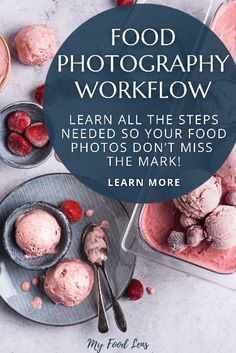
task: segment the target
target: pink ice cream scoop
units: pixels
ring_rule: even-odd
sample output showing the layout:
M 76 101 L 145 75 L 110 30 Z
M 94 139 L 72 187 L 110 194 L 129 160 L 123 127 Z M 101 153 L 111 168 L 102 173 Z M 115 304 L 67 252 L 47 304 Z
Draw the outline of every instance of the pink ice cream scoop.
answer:
M 183 212 L 180 217 L 180 223 L 183 228 L 186 229 L 192 226 L 197 224 L 197 220 L 193 218 L 189 217 L 187 217 Z
M 44 284 L 44 289 L 47 296 L 56 304 L 61 304 L 67 307 L 72 307 L 78 305 L 87 298 L 91 291 L 93 286 L 94 280 L 94 274 L 92 268 L 86 263 L 78 259 L 66 259 L 57 264 L 57 266 L 48 270 L 47 270 L 45 279 Z
M 85 237 L 84 244 L 84 250 L 87 257 L 90 262 L 94 264 L 100 260 L 101 258 L 101 250 L 107 248 L 107 244 L 105 238 L 105 234 L 103 230 L 100 226 L 94 226 L 91 226 L 91 231 L 88 232 Z
M 213 22 L 212 27 L 212 31 L 220 38 L 227 48 L 231 54 L 235 62 L 236 62 L 236 1 L 229 1 L 229 2 L 221 7 L 218 12 Z
M 201 226 L 197 225 L 192 225 L 192 226 L 188 228 L 187 233 L 187 244 L 194 247 L 197 246 L 205 239 L 204 230 Z
M 236 207 L 236 191 L 229 191 L 226 195 L 225 199 L 225 203 L 228 205 Z
M 222 178 L 222 182 L 223 186 L 226 186 L 228 190 L 229 189 L 236 190 L 236 145 L 235 143 L 234 147 L 226 160 L 219 170 L 217 171 L 217 175 L 218 175 Z
M 203 184 L 193 191 L 174 200 L 175 205 L 181 212 L 187 216 L 195 219 L 199 219 L 203 218 L 217 207 L 220 201 L 221 195 L 222 195 L 221 178 L 213 176 Z
M 22 215 L 18 217 L 15 224 L 16 228 L 15 236 L 17 245 L 22 249 L 25 254 L 26 258 L 36 258 L 44 255 L 49 254 L 55 253 L 56 246 L 59 244 L 61 236 L 61 229 L 56 219 L 49 213 L 43 210 L 38 209 L 27 213 Z
M 44 64 L 49 60 L 53 58 L 58 48 L 58 41 L 56 37 L 56 32 L 54 28 L 46 25 L 31 25 L 21 29 L 17 34 L 14 40 L 14 47 L 17 53 L 19 60 L 22 64 L 31 66 L 40 65 L 40 66 Z
M 205 225 L 207 240 L 211 242 L 212 247 L 218 249 L 228 249 L 233 248 L 236 244 L 236 208 L 232 206 L 220 205 L 207 217 L 205 221 Z

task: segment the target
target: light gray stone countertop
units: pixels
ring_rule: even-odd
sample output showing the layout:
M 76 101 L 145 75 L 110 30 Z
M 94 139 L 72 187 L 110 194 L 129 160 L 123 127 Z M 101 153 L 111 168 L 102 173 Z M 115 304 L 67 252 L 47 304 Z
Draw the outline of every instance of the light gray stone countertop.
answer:
M 140 341 L 148 342 L 150 346 L 146 352 L 155 353 L 236 353 L 236 298 L 235 293 L 223 288 L 169 269 L 140 258 L 138 258 L 134 277 L 141 279 L 145 286 L 150 286 L 156 288 L 156 294 L 152 296 L 145 295 L 143 299 L 137 302 L 131 302 L 121 298 L 121 303 L 128 318 L 129 327 L 127 334 L 121 334 L 116 328 L 112 318 L 112 313 L 109 309 L 108 316 L 111 326 L 110 334 L 102 335 L 97 332 L 97 323 L 96 319 L 81 325 L 61 328 L 43 326 L 29 321 L 17 315 L 0 300 L 0 330 L 1 334 L 0 353 L 85 353 L 93 350 L 87 348 L 87 341 L 90 337 L 96 339 L 100 342 L 106 343 L 110 337 L 118 340 L 133 339 L 137 337 Z M 76 27 L 89 18 L 104 10 L 114 6 L 115 1 L 102 0 L 0 0 L 0 31 L 11 44 L 16 32 L 23 26 L 35 23 L 46 23 L 55 26 L 58 30 L 59 37 L 62 42 Z M 23 67 L 13 58 L 12 72 L 10 81 L 6 89 L 0 93 L 0 108 L 14 101 L 32 99 L 32 90 L 44 82 L 48 66 L 38 68 Z M 19 170 L 11 168 L 0 162 L 0 199 L 22 182 L 35 176 L 57 171 L 62 172 L 66 170 L 53 156 L 43 165 L 33 170 Z M 162 3 L 182 9 L 203 20 L 206 6 L 207 0 L 192 1 L 188 0 L 168 0 L 163 1 L 148 1 L 152 3 Z M 143 352 L 142 348 L 133 350 L 130 346 L 125 352 Z M 120 353 L 124 351 L 116 348 L 108 352 Z M 102 353 L 108 351 L 103 347 Z

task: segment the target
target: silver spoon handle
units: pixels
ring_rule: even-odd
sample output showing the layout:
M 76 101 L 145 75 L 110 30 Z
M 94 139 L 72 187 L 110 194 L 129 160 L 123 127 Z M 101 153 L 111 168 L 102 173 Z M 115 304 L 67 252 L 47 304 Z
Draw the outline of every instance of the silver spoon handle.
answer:
M 127 330 L 127 324 L 125 316 L 121 307 L 113 292 L 112 286 L 111 286 L 109 278 L 106 270 L 104 266 L 101 267 L 107 282 L 109 291 L 109 294 L 113 310 L 114 317 L 118 328 L 123 332 L 126 332 Z
M 100 272 L 99 268 L 95 267 L 96 277 L 97 281 L 98 293 L 98 329 L 100 333 L 104 333 L 108 332 L 109 329 L 106 315 L 103 298 L 102 293 L 100 278 Z

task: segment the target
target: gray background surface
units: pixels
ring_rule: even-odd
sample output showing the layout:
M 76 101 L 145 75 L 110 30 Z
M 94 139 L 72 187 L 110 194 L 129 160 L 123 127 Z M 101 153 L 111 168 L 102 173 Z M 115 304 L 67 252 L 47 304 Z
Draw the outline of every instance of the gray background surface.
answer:
M 135 277 L 141 279 L 145 286 L 153 286 L 156 290 L 156 296 L 146 296 L 138 302 L 132 302 L 122 299 L 121 303 L 128 318 L 129 328 L 127 334 L 121 334 L 116 328 L 112 318 L 112 312 L 108 311 L 108 317 L 111 324 L 110 334 L 104 336 L 96 332 L 97 321 L 93 320 L 82 325 L 72 327 L 56 328 L 38 325 L 16 315 L 13 311 L 0 301 L 0 329 L 1 335 L 0 352 L 9 353 L 83 353 L 95 350 L 87 350 L 87 341 L 90 337 L 105 343 L 110 338 L 121 340 L 128 338 L 132 341 L 136 337 L 141 341 L 146 341 L 151 345 L 146 352 L 159 353 L 235 353 L 236 341 L 235 329 L 236 323 L 236 293 L 160 266 L 142 259 L 138 259 L 135 273 Z M 114 0 L 23 0 L 19 1 L 11 0 L 0 0 L 0 33 L 4 35 L 10 43 L 18 29 L 25 25 L 36 23 L 47 23 L 56 26 L 61 42 L 80 24 L 92 16 L 113 6 Z M 44 81 L 48 67 L 38 68 L 30 68 L 22 66 L 13 58 L 12 71 L 10 81 L 6 89 L 0 93 L 0 108 L 11 102 L 23 99 L 32 99 L 32 90 Z M 0 199 L 20 183 L 37 175 L 58 171 L 64 172 L 65 168 L 52 156 L 44 165 L 32 170 L 16 170 L 0 162 Z M 149 3 L 164 3 L 184 10 L 202 20 L 204 16 L 207 0 L 192 1 L 186 0 L 153 1 Z M 138 350 L 128 348 L 124 352 L 143 352 L 142 347 Z M 113 349 L 108 352 L 121 353 L 123 349 Z M 107 352 L 105 348 L 101 352 Z

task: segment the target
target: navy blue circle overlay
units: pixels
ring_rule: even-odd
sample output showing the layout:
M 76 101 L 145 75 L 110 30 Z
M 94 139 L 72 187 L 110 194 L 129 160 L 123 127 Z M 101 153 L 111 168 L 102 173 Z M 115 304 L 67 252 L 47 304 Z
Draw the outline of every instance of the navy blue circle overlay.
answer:
M 45 86 L 44 107 L 45 119 L 53 147 L 68 170 L 87 186 L 100 193 L 112 198 L 128 202 L 157 202 L 171 199 L 195 189 L 217 171 L 227 157 L 235 142 L 236 122 L 236 94 L 235 65 L 232 58 L 223 44 L 210 29 L 194 18 L 181 11 L 158 5 L 137 5 L 125 8 L 115 8 L 104 12 L 90 19 L 75 30 L 61 46 L 50 67 Z

